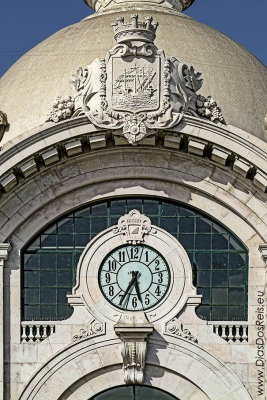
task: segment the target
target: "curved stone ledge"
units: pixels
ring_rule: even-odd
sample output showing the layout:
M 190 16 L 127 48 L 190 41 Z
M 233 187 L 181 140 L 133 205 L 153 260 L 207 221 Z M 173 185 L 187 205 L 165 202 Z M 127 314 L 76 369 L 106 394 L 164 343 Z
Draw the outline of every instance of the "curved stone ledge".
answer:
M 45 127 L 28 137 L 12 143 L 12 147 L 4 149 L 0 153 L 0 189 L 4 192 L 8 192 L 29 176 L 44 168 L 73 156 L 107 147 L 130 146 L 123 136 L 115 135 L 108 130 L 104 131 L 96 128 L 90 123 L 86 117 L 80 117 L 57 124 L 47 123 Z M 182 124 L 168 131 L 157 131 L 150 137 L 144 139 L 139 147 L 148 146 L 162 147 L 175 151 L 180 151 L 203 157 L 216 163 L 226 167 L 251 180 L 259 190 L 265 192 L 267 187 L 267 176 L 265 172 L 267 168 L 267 153 L 264 149 L 265 143 L 249 134 L 232 127 L 227 129 L 221 124 L 215 124 L 192 117 L 187 116 Z

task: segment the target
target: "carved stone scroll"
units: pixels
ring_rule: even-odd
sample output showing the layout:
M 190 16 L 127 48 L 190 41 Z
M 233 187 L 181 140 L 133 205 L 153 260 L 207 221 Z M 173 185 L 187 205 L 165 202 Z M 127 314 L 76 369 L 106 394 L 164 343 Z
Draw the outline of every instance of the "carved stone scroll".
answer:
M 148 322 L 143 314 L 135 315 L 129 314 L 122 317 L 122 319 L 114 327 L 116 334 L 120 337 L 123 342 L 122 356 L 123 360 L 124 380 L 126 384 L 142 384 L 144 380 L 144 376 L 147 350 L 147 337 L 153 333 L 153 325 Z
M 140 243 L 144 241 L 144 235 L 148 234 L 152 231 L 151 224 L 151 220 L 146 216 L 142 214 L 137 210 L 132 210 L 127 214 L 126 214 L 119 219 L 117 228 L 114 229 L 114 233 L 121 233 L 125 241 L 130 244 L 136 244 Z
M 105 333 L 105 324 L 100 321 L 94 319 L 90 321 L 87 326 L 87 329 L 80 329 L 80 330 L 79 334 L 78 334 L 73 337 L 73 342 L 78 341 L 85 338 L 91 337 L 95 337 L 101 335 Z
M 184 327 L 182 323 L 176 318 L 173 318 L 172 320 L 165 324 L 165 334 L 176 337 L 181 337 L 194 342 L 197 343 L 198 341 L 191 333 L 188 329 Z

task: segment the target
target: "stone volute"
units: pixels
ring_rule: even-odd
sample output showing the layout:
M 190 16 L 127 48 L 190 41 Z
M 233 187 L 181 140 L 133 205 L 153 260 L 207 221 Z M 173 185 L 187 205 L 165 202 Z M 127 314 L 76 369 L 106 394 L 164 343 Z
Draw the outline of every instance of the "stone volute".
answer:
M 172 9 L 181 12 L 189 7 L 196 0 L 136 0 L 138 1 L 129 0 L 84 0 L 87 5 L 91 8 L 97 12 L 109 11 L 109 10 L 118 8 L 122 9 L 124 7 L 129 7 L 133 6 L 135 7 L 142 6 L 140 7 L 148 6 Z

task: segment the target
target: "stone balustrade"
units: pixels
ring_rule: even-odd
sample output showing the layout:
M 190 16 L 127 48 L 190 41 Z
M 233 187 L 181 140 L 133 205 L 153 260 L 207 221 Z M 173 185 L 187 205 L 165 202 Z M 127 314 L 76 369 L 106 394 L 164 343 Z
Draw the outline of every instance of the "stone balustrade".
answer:
M 223 339 L 230 343 L 244 343 L 248 342 L 248 322 L 244 321 L 213 321 L 209 324 L 213 325 L 213 332 L 218 335 Z
M 40 342 L 44 340 L 55 332 L 55 324 L 54 322 L 32 321 L 25 321 L 21 323 L 21 342 L 24 343 L 36 343 Z

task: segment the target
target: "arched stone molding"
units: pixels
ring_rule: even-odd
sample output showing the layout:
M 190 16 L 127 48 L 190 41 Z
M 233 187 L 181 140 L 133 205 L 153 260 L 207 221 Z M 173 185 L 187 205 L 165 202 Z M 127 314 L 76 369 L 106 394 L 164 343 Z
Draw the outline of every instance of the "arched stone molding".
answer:
M 195 344 L 183 339 L 177 339 L 168 344 L 164 341 L 151 339 L 148 346 L 147 367 L 145 380 L 144 384 L 150 385 L 166 391 L 175 396 L 184 400 L 251 400 L 250 396 L 236 375 L 228 369 L 228 367 L 214 356 Z M 108 388 L 123 385 L 123 372 L 121 368 L 120 351 L 120 340 L 110 340 L 103 343 L 94 344 L 88 339 L 71 346 L 57 354 L 41 367 L 37 373 L 33 376 L 20 396 L 18 400 L 45 400 L 49 399 L 62 400 L 87 400 L 92 396 Z
M 16 231 L 16 237 L 20 237 L 25 243 L 43 227 L 61 215 L 75 208 L 99 199 L 130 195 L 139 195 L 156 196 L 176 200 L 194 207 L 206 213 L 221 222 L 245 243 L 254 236 L 257 231 L 262 242 L 266 241 L 266 206 L 263 193 L 257 191 L 243 179 L 210 162 L 208 164 L 199 158 L 190 155 L 159 149 L 128 149 L 101 150 L 97 154 L 89 153 L 72 160 L 67 160 L 35 175 L 17 189 L 13 190 L 2 198 L 1 211 L 1 241 L 5 241 Z M 246 226 L 244 232 L 242 225 Z
M 79 117 L 55 125 L 50 123 L 42 126 L 25 138 L 21 136 L 15 139 L 11 147 L 9 142 L 1 152 L 0 157 L 0 188 L 6 193 L 22 181 L 44 167 L 89 150 L 96 150 L 101 148 L 125 145 L 130 146 L 122 136 L 113 136 L 108 130 L 104 131 L 96 128 L 84 117 Z M 229 169 L 237 172 L 242 176 L 251 180 L 256 187 L 265 193 L 267 186 L 267 177 L 265 172 L 267 168 L 267 161 L 266 154 L 267 150 L 266 143 L 246 132 L 232 126 L 218 125 L 202 119 L 186 116 L 182 123 L 168 131 L 157 132 L 152 138 L 144 139 L 142 145 L 170 148 L 176 151 L 182 150 L 211 160 L 220 165 L 227 165 Z

